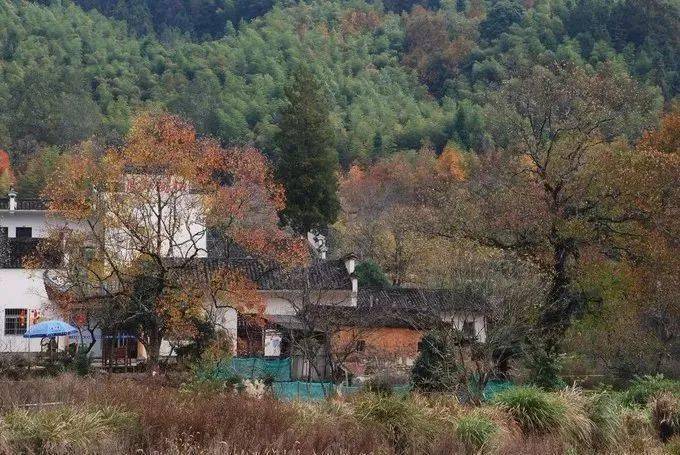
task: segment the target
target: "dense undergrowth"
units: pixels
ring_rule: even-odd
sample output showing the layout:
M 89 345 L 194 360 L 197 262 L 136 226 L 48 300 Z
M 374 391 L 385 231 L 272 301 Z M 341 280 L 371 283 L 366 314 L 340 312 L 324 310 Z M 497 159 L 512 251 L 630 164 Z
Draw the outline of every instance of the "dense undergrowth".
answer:
M 569 453 L 648 454 L 678 453 L 680 428 L 680 398 L 676 382 L 649 377 L 636 381 L 628 392 L 565 390 L 553 393 L 530 387 L 517 387 L 501 392 L 489 402 L 479 407 L 464 406 L 453 397 L 440 395 L 399 397 L 387 394 L 364 393 L 347 400 L 336 399 L 317 403 L 288 403 L 269 398 L 256 399 L 243 394 L 187 391 L 150 379 L 136 381 L 117 378 L 79 378 L 67 374 L 60 377 L 0 382 L 0 442 L 3 453 L 196 453 L 356 453 L 565 454 Z M 630 402 L 629 394 L 646 395 L 644 402 Z

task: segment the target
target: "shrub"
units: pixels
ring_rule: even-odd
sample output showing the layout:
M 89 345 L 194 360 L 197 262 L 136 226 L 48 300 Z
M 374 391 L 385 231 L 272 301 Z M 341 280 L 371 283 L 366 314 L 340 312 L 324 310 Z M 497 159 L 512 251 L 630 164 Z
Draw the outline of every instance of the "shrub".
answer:
M 0 356 L 0 376 L 7 377 L 10 379 L 17 380 L 22 379 L 27 376 L 29 370 L 28 368 L 30 364 L 26 358 L 18 354 L 12 354 L 8 355 L 4 355 Z
M 88 375 L 91 371 L 91 358 L 88 353 L 81 351 L 76 353 L 73 359 L 72 367 L 75 372 L 78 376 L 84 376 Z
M 526 360 L 526 365 L 529 371 L 529 383 L 544 390 L 553 391 L 564 389 L 567 385 L 559 375 L 563 366 L 563 356 L 552 352 L 548 352 L 541 348 L 536 348 L 530 356 Z
M 648 453 L 646 448 L 656 443 L 658 439 L 654 436 L 652 426 L 650 420 L 649 414 L 641 409 L 623 408 L 621 414 L 623 430 L 621 437 L 624 441 L 627 453 Z
M 360 287 L 366 287 L 385 288 L 390 287 L 390 282 L 385 273 L 377 263 L 370 259 L 365 261 L 364 261 L 357 265 L 355 271 Z
M 613 448 L 619 445 L 622 428 L 621 407 L 614 396 L 610 393 L 606 392 L 598 392 L 589 395 L 586 403 L 585 410 L 586 414 L 593 424 L 592 442 L 591 443 L 594 450 L 602 452 L 609 448 Z
M 535 387 L 513 387 L 499 393 L 493 398 L 492 402 L 508 412 L 525 433 L 546 433 L 558 429 L 566 411 L 566 407 L 562 400 L 556 395 L 541 390 Z
M 459 331 L 451 330 L 432 330 L 425 335 L 421 341 L 422 349 L 412 368 L 412 380 L 415 389 L 424 392 L 450 392 L 459 388 L 464 381 L 461 377 L 461 372 L 458 367 L 458 358 L 455 345 L 463 338 Z
M 594 424 L 587 414 L 588 400 L 580 389 L 570 388 L 561 392 L 557 395 L 559 399 L 564 407 L 564 414 L 559 423 L 559 431 L 564 442 L 570 446 L 576 448 L 587 449 L 591 447 L 594 429 Z
M 492 420 L 479 412 L 472 411 L 458 420 L 455 432 L 456 436 L 464 446 L 467 452 L 476 454 L 486 452 L 493 444 L 493 440 L 500 430 L 499 426 Z
M 370 394 L 366 394 L 359 398 L 355 405 L 355 416 L 361 422 L 370 422 L 377 423 L 384 431 L 385 435 L 400 454 L 410 448 L 423 447 L 436 435 L 436 420 L 427 418 L 423 413 L 423 407 L 415 404 L 411 399 L 401 397 Z
M 134 429 L 137 420 L 134 414 L 110 407 L 95 409 L 83 407 L 63 407 L 56 409 L 33 411 L 18 409 L 12 410 L 3 417 L 3 431 L 8 442 L 12 446 L 18 451 L 39 452 L 66 452 L 91 451 L 102 446 L 116 432 Z
M 661 441 L 666 442 L 675 436 L 680 436 L 680 399 L 669 392 L 663 392 L 650 402 L 651 420 L 652 424 L 657 434 Z
M 393 391 L 392 384 L 387 376 L 383 375 L 379 375 L 369 379 L 369 380 L 364 383 L 363 388 L 364 391 L 380 395 L 384 395 L 387 396 L 392 395 Z
M 636 405 L 644 405 L 650 401 L 653 397 L 663 392 L 668 392 L 680 397 L 680 381 L 668 379 L 660 374 L 658 375 L 646 375 L 642 377 L 636 377 L 631 383 L 628 389 L 623 396 L 623 400 L 624 404 L 629 406 Z

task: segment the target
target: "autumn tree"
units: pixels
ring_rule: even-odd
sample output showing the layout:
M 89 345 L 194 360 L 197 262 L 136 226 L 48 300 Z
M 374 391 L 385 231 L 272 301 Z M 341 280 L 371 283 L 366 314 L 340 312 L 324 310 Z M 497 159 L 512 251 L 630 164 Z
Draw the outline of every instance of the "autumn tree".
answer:
M 421 285 L 437 285 L 427 279 L 435 263 L 444 260 L 450 253 L 443 253 L 449 240 L 436 237 L 423 231 L 421 224 L 429 216 L 430 208 L 427 202 L 432 200 L 433 195 L 444 191 L 451 185 L 456 185 L 465 173 L 465 159 L 460 152 L 454 149 L 447 149 L 438 159 L 432 150 L 426 148 L 414 154 L 408 153 L 396 154 L 366 167 L 354 166 L 342 177 L 339 192 L 343 208 L 337 226 L 343 249 L 347 252 L 354 252 L 363 260 L 375 260 L 395 285 L 414 283 Z
M 405 39 L 406 51 L 404 58 L 405 64 L 416 69 L 420 79 L 435 95 L 440 96 L 444 95 L 446 81 L 456 76 L 459 72 L 462 64 L 475 47 L 474 42 L 462 33 L 453 40 L 449 35 L 448 26 L 446 16 L 441 12 L 432 12 L 417 6 L 407 17 L 405 24 L 406 40 Z
M 497 152 L 485 156 L 466 189 L 467 198 L 457 191 L 448 196 L 448 202 L 438 201 L 443 219 L 440 235 L 465 237 L 491 248 L 510 252 L 539 266 L 550 278 L 549 291 L 542 309 L 541 324 L 551 344 L 556 343 L 574 318 L 583 311 L 585 301 L 575 282 L 580 262 L 587 250 L 618 260 L 638 257 L 659 210 L 659 183 L 665 179 L 662 161 L 635 153 L 621 137 L 639 134 L 642 126 L 653 121 L 648 115 L 655 110 L 655 95 L 629 78 L 605 66 L 596 74 L 569 67 L 546 68 L 536 67 L 522 77 L 511 80 L 498 94 L 489 110 L 490 123 L 496 140 Z M 464 208 L 466 217 L 456 216 Z
M 5 193 L 8 191 L 14 182 L 14 178 L 11 167 L 10 162 L 9 154 L 4 150 L 0 149 L 0 192 Z
M 286 189 L 287 201 L 285 209 L 281 211 L 282 218 L 298 232 L 303 233 L 329 225 L 335 221 L 339 208 L 337 193 L 338 158 L 334 148 L 334 134 L 329 118 L 328 102 L 312 72 L 302 65 L 295 72 L 291 83 L 286 90 L 288 105 L 282 113 L 277 140 L 280 151 L 277 176 Z
M 87 143 L 62 157 L 45 190 L 50 213 L 63 222 L 57 224 L 52 236 L 60 242 L 67 259 L 56 280 L 73 300 L 67 309 L 78 313 L 82 306 L 99 306 L 119 314 L 116 325 L 132 331 L 147 349 L 149 366 L 153 368 L 158 361 L 162 339 L 190 339 L 197 329 L 192 321 L 204 319 L 217 304 L 255 313 L 262 307 L 253 283 L 242 273 L 228 268 L 209 266 L 205 261 L 207 231 L 217 231 L 257 256 L 286 265 L 302 263 L 306 254 L 301 240 L 279 229 L 277 213 L 285 204 L 284 189 L 275 182 L 267 161 L 257 150 L 250 148 L 222 148 L 215 140 L 197 137 L 193 127 L 179 118 L 170 115 L 146 113 L 136 118 L 123 145 L 96 154 Z
M 680 130 L 678 126 L 677 108 L 663 117 L 657 129 L 646 133 L 636 148 L 635 163 L 652 163 L 643 168 L 638 165 L 628 174 L 627 183 L 638 187 L 642 185 L 657 187 L 657 209 L 653 218 L 649 220 L 650 226 L 647 239 L 641 239 L 644 254 L 633 261 L 614 261 L 610 258 L 591 254 L 584 257 L 584 264 L 578 277 L 579 287 L 585 291 L 593 302 L 582 321 L 570 334 L 570 346 L 574 351 L 582 354 L 605 370 L 622 378 L 630 378 L 637 374 L 660 373 L 676 376 L 680 370 L 676 353 L 680 345 L 680 297 L 676 283 L 680 280 L 680 243 L 679 202 L 680 174 Z

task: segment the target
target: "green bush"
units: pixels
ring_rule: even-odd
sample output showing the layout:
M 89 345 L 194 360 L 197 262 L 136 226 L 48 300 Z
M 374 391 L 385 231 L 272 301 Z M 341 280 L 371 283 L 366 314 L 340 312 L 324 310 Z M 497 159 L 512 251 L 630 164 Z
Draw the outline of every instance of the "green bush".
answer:
M 559 375 L 563 367 L 563 357 L 553 352 L 549 352 L 541 348 L 536 348 L 531 355 L 527 358 L 525 362 L 529 372 L 529 382 L 535 386 L 550 391 L 555 391 L 563 389 L 568 386 Z
M 592 437 L 592 445 L 594 449 L 604 452 L 608 448 L 616 446 L 619 442 L 622 426 L 621 407 L 616 398 L 607 392 L 599 392 L 588 395 L 585 407 L 586 414 L 593 424 Z
M 82 376 L 87 376 L 91 371 L 91 358 L 88 353 L 80 351 L 76 353 L 71 366 L 77 375 Z
M 364 391 L 380 395 L 384 395 L 387 396 L 392 395 L 393 391 L 392 383 L 390 381 L 389 377 L 384 375 L 380 375 L 369 379 L 369 380 L 364 383 L 363 388 Z
M 492 403 L 507 411 L 525 433 L 546 433 L 558 429 L 566 411 L 566 406 L 558 396 L 535 387 L 513 387 L 499 393 L 493 398 Z
M 665 378 L 662 374 L 658 375 L 647 375 L 640 377 L 636 377 L 631 383 L 628 389 L 623 395 L 623 403 L 628 406 L 641 405 L 645 405 L 653 398 L 663 392 L 667 392 L 680 397 L 680 381 Z
M 411 399 L 403 397 L 379 395 L 375 394 L 363 394 L 355 404 L 355 417 L 361 422 L 368 422 L 376 423 L 383 428 L 387 438 L 395 447 L 399 453 L 415 448 L 421 447 L 430 442 L 436 433 L 438 423 L 423 414 L 424 409 Z
M 75 453 L 85 451 L 91 452 L 98 447 L 115 432 L 134 429 L 137 423 L 137 417 L 132 413 L 109 407 L 97 409 L 70 407 L 63 407 L 55 409 L 32 411 L 18 409 L 12 410 L 4 416 L 2 424 L 2 431 L 9 445 L 15 448 L 18 452 L 41 453 L 59 451 L 66 453 L 71 452 Z
M 485 452 L 492 447 L 494 437 L 499 433 L 500 429 L 498 425 L 491 419 L 478 412 L 473 412 L 462 417 L 458 420 L 455 432 L 457 438 L 465 447 L 467 452 L 476 454 Z

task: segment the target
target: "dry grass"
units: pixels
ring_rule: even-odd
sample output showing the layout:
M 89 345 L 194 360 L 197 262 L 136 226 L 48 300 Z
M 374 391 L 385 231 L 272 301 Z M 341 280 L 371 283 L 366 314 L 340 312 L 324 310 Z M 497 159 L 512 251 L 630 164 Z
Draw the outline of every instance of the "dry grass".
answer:
M 529 391 L 480 408 L 465 407 L 449 396 L 412 396 L 407 399 L 367 394 L 348 399 L 313 403 L 285 403 L 270 398 L 256 399 L 231 393 L 185 393 L 160 381 L 113 378 L 84 379 L 65 375 L 55 379 L 41 379 L 0 383 L 0 413 L 2 417 L 0 436 L 0 453 L 34 453 L 55 454 L 68 453 L 219 454 L 239 453 L 302 454 L 510 454 L 661 454 L 663 449 L 654 429 L 650 409 L 623 408 L 605 395 L 569 390 L 557 394 Z M 659 401 L 655 406 L 662 421 L 665 402 Z M 29 404 L 62 402 L 55 406 L 23 406 Z

